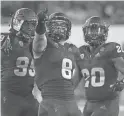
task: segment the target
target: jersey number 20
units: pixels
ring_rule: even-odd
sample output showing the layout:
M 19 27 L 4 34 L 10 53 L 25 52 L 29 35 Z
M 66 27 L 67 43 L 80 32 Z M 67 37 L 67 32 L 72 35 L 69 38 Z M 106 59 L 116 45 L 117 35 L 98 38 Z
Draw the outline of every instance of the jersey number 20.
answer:
M 86 76 L 85 83 L 85 87 L 89 87 L 89 84 L 91 84 L 91 86 L 96 87 L 100 87 L 104 85 L 105 83 L 105 73 L 103 68 L 97 67 L 96 68 L 92 68 L 91 71 L 91 75 L 90 72 L 88 69 L 84 69 L 81 71 L 84 77 Z M 97 78 L 96 74 L 97 72 L 99 76 Z M 99 81 L 97 81 L 98 78 Z
M 31 77 L 35 76 L 35 70 L 33 68 L 33 59 L 30 63 L 30 61 L 28 57 L 18 57 L 16 63 L 16 65 L 17 69 L 14 69 L 14 74 L 17 76 L 26 76 L 28 72 L 29 76 L 33 76 Z

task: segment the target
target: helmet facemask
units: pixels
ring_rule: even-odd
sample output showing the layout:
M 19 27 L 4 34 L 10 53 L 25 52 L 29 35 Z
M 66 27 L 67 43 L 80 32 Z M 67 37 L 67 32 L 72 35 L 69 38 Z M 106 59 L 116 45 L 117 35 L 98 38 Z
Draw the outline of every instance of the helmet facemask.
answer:
M 25 39 L 24 42 L 28 42 L 32 40 L 35 34 L 35 28 L 37 24 L 37 21 L 36 20 L 32 20 L 30 21 L 24 21 L 20 29 L 20 32 Z
M 49 38 L 53 40 L 55 42 L 57 42 L 66 41 L 69 37 L 71 29 L 71 23 L 66 17 L 60 16 L 61 17 L 58 16 L 56 17 L 54 17 L 47 22 L 46 25 L 46 34 L 47 38 Z

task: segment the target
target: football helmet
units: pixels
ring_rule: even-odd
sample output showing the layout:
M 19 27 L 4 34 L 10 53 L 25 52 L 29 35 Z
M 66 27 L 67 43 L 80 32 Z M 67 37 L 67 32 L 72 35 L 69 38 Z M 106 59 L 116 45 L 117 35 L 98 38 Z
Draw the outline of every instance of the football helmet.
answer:
M 71 22 L 63 13 L 57 12 L 52 14 L 49 16 L 47 23 L 46 21 L 46 36 L 48 39 L 52 39 L 54 42 L 66 41 L 69 37 L 71 32 Z
M 111 25 L 109 25 L 99 17 L 98 16 L 94 16 L 90 18 L 86 20 L 86 21 L 82 28 L 84 35 L 84 41 L 90 45 L 93 46 L 98 46 L 104 43 L 107 39 L 109 27 Z
M 15 32 L 17 34 L 15 35 L 21 36 L 21 39 L 22 37 L 24 42 L 28 42 L 34 35 L 35 31 L 35 28 L 37 24 L 37 17 L 34 11 L 28 8 L 20 8 L 22 9 L 18 9 L 12 17 L 10 26 L 10 30 L 11 32 Z

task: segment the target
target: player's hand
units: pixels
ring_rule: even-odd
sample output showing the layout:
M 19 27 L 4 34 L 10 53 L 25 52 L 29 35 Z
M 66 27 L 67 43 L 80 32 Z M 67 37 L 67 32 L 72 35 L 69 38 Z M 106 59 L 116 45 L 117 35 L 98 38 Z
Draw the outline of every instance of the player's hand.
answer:
M 48 19 L 48 14 L 47 16 L 48 11 L 47 7 L 45 10 L 40 12 L 37 14 L 38 20 L 38 25 L 36 27 L 36 32 L 41 35 L 42 34 L 44 34 L 46 30 L 45 25 L 45 23 Z
M 37 14 L 38 18 L 38 22 L 39 24 L 44 22 L 47 21 L 48 17 L 48 13 L 47 15 L 48 11 L 48 9 L 46 9 L 48 8 L 44 9 L 44 11 L 42 11 Z
M 10 38 L 7 36 L 8 37 L 4 36 L 4 33 L 3 36 L 1 32 L 0 44 L 1 44 L 0 50 L 1 49 L 2 50 L 4 54 L 9 56 L 12 50 L 12 46 Z
M 114 91 L 122 91 L 124 88 L 124 79 L 120 81 L 118 81 L 114 84 L 110 86 L 113 92 Z

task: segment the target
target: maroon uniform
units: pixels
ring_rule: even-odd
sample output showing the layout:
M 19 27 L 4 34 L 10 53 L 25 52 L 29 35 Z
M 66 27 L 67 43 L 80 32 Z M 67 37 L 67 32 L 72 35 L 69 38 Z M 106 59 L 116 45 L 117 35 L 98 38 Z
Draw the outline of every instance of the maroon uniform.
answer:
M 85 90 L 86 98 L 88 101 L 86 104 L 84 112 L 84 116 L 91 116 L 91 115 L 94 111 L 94 115 L 92 116 L 98 116 L 100 111 L 97 109 L 101 107 L 102 110 L 108 109 L 108 111 L 108 112 L 103 111 L 103 116 L 110 116 L 117 116 L 118 110 L 118 100 L 112 100 L 117 98 L 117 92 L 113 92 L 111 88 L 111 84 L 112 85 L 117 81 L 118 73 L 114 65 L 114 63 L 112 59 L 117 58 L 122 56 L 122 51 L 120 45 L 116 43 L 112 42 L 108 43 L 107 43 L 99 47 L 92 53 L 91 52 L 89 48 L 89 46 L 84 46 L 80 47 L 80 57 L 78 60 L 78 65 L 84 78 L 85 78 Z M 114 111 L 114 115 L 111 111 L 110 110 Z M 109 111 L 110 114 L 108 115 L 108 113 Z M 110 107 L 114 106 L 113 107 L 113 108 Z M 98 112 L 96 111 L 98 110 Z
M 47 46 L 47 47 L 43 53 L 40 58 L 36 59 L 35 60 L 34 62 L 36 74 L 36 82 L 38 86 L 42 93 L 43 100 L 40 106 L 41 107 L 39 113 L 42 116 L 43 114 L 50 115 L 49 113 L 54 116 L 55 115 L 59 116 L 58 115 L 58 112 L 60 116 L 66 116 L 69 114 L 72 116 L 76 116 L 74 115 L 80 116 L 81 114 L 79 113 L 81 113 L 78 109 L 78 108 L 74 99 L 74 91 L 72 79 L 73 69 L 75 68 L 75 64 L 74 57 L 71 50 L 67 49 L 67 47 L 61 45 L 56 43 L 52 43 L 48 41 Z
M 14 37 L 7 35 L 2 35 L 1 50 L 1 84 L 2 106 L 2 110 L 3 116 L 18 116 L 22 115 L 24 116 L 28 116 L 28 114 L 31 116 L 36 116 L 37 114 L 37 112 L 38 108 L 36 111 L 35 107 L 37 103 L 32 94 L 32 90 L 34 85 L 34 80 L 35 72 L 33 68 L 33 65 L 32 58 L 29 51 L 28 46 L 26 47 L 20 45 L 19 42 L 16 37 Z
M 51 43 L 48 43 L 48 45 L 46 49 L 43 53 L 43 54 L 40 58 L 35 60 L 36 76 L 36 81 L 39 88 L 42 89 L 42 96 L 45 97 L 49 98 L 49 97 L 67 100 L 69 100 L 73 99 L 74 95 L 73 94 L 73 84 L 71 80 L 72 76 L 72 74 L 74 67 L 74 56 L 66 49 L 62 45 L 58 44 L 56 46 Z

